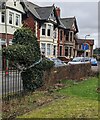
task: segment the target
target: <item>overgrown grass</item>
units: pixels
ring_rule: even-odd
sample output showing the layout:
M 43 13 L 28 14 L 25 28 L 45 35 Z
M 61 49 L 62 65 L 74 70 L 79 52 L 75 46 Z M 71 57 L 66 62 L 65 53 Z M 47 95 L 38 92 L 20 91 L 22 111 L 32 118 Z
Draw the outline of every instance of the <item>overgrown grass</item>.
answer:
M 55 99 L 48 104 L 44 104 L 43 106 L 38 107 L 32 111 L 19 117 L 20 118 L 98 118 L 99 114 L 98 107 L 99 102 L 100 104 L 100 100 L 98 103 L 98 95 L 97 91 L 98 83 L 98 78 L 94 77 L 92 78 L 90 78 L 87 80 L 79 82 L 72 81 L 70 80 L 65 80 L 61 82 L 67 85 L 63 88 L 58 90 L 53 93 L 54 95 L 59 94 L 57 95 L 61 95 L 64 97 L 57 99 Z
M 83 97 L 89 99 L 100 100 L 99 97 L 100 99 L 100 94 L 97 93 L 97 88 L 99 84 L 97 83 L 99 82 L 98 78 L 94 77 L 91 78 L 87 79 L 89 80 L 80 81 L 82 82 L 77 82 L 69 80 L 66 80 L 62 81 L 65 85 L 66 83 L 66 87 L 58 91 L 60 94 L 67 95 L 75 96 L 79 97 Z
M 88 100 L 80 98 L 81 99 L 74 97 L 68 97 L 63 99 L 59 99 L 55 101 L 54 101 L 48 105 L 44 106 L 43 106 L 40 108 L 35 109 L 32 111 L 24 115 L 19 117 L 20 118 L 98 118 L 98 102 L 94 100 Z

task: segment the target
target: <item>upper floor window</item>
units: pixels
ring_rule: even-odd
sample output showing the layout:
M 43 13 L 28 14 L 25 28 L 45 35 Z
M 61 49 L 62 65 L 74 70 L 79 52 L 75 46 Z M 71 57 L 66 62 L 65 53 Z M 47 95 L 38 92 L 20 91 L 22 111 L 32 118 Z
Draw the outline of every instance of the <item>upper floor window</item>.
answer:
M 19 26 L 20 22 L 20 15 L 16 14 L 16 26 Z
M 48 25 L 47 34 L 47 36 L 50 36 L 51 34 L 51 25 Z
M 46 33 L 46 25 L 44 25 L 46 24 L 42 25 L 42 35 L 45 35 Z
M 66 32 L 66 41 L 69 41 L 69 32 Z
M 9 24 L 13 24 L 13 19 L 14 15 L 11 11 L 9 14 Z
M 5 12 L 2 12 L 1 15 L 1 22 L 4 23 L 5 21 Z
M 57 34 L 56 29 L 54 32 L 54 37 L 56 40 Z
M 60 39 L 62 42 L 62 31 L 60 31 Z
M 69 32 L 70 34 L 70 41 L 73 41 L 73 32 Z

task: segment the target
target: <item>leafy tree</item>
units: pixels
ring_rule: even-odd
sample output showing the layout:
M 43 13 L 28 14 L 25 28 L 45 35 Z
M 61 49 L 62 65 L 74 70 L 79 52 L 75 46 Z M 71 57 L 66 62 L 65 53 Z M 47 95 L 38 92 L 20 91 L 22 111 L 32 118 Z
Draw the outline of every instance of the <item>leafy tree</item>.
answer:
M 11 61 L 12 59 L 14 63 L 14 64 L 18 69 L 22 71 L 21 74 L 21 75 L 23 82 L 23 86 L 24 90 L 32 91 L 39 87 L 43 85 L 43 71 L 52 67 L 53 66 L 53 62 L 49 61 L 44 57 L 43 59 L 40 52 L 40 50 L 39 45 L 37 41 L 37 39 L 31 30 L 27 28 L 22 28 L 15 31 L 13 41 L 12 41 L 13 43 L 14 44 L 3 49 L 3 54 L 6 55 L 6 58 Z

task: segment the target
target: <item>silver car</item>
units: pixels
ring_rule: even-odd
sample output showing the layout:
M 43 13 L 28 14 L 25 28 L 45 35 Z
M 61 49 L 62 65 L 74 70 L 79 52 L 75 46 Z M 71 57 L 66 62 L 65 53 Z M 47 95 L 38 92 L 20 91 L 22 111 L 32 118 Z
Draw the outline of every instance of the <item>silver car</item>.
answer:
M 68 64 L 79 64 L 90 63 L 89 58 L 85 57 L 76 57 L 74 58 L 73 59 L 73 60 L 68 62 Z

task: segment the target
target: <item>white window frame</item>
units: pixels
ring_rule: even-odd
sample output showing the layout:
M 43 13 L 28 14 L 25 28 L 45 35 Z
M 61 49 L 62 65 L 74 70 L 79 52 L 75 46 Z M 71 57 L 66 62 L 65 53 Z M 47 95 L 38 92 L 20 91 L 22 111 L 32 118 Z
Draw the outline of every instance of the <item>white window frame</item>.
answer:
M 15 22 L 16 26 L 18 26 L 20 25 L 20 15 L 18 14 L 16 14 L 16 24 Z M 17 24 L 17 22 L 18 22 L 18 23 Z
M 46 53 L 46 43 L 41 43 L 41 53 L 45 55 Z
M 5 13 L 3 10 L 1 13 L 1 23 L 5 23 Z M 2 17 L 4 17 L 4 22 L 2 22 Z M 2 14 L 3 12 L 4 14 Z
M 49 56 L 51 53 L 51 45 L 49 44 L 47 44 L 47 55 Z
M 43 24 L 41 28 L 41 33 L 42 36 L 46 36 L 46 24 Z M 45 34 L 42 34 L 43 32 L 43 28 L 45 30 Z
M 69 31 L 69 41 L 73 42 L 73 34 L 74 34 L 73 31 Z M 71 39 L 71 35 L 72 35 L 72 41 Z M 71 34 L 71 33 L 72 33 L 72 34 Z
M 12 25 L 14 24 L 14 13 L 13 12 L 9 12 L 9 24 Z M 10 15 L 11 15 L 11 16 L 10 17 Z M 10 20 L 10 19 L 11 19 L 12 20 Z M 11 24 L 10 22 L 11 21 Z
M 51 26 L 52 25 L 48 24 L 47 32 L 47 36 L 50 37 L 51 35 Z M 50 34 L 49 32 L 50 35 L 48 35 L 48 30 L 50 30 Z

